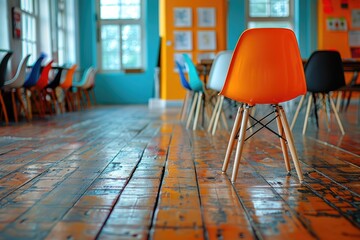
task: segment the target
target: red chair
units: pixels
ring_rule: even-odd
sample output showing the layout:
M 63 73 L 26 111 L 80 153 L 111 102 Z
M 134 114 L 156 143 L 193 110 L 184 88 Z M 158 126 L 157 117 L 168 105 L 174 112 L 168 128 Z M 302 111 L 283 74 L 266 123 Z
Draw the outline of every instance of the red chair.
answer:
M 259 121 L 251 116 L 249 112 L 252 107 L 258 104 L 270 104 L 273 108 L 272 114 L 274 115 L 277 122 L 278 130 L 278 135 L 281 144 L 287 171 L 290 172 L 290 165 L 286 143 L 288 144 L 299 180 L 302 181 L 303 177 L 293 139 L 284 110 L 280 105 L 281 102 L 287 101 L 297 97 L 297 96 L 306 94 L 306 85 L 303 66 L 295 34 L 290 29 L 274 28 L 260 28 L 246 30 L 241 36 L 234 51 L 225 83 L 220 94 L 244 104 L 239 107 L 228 145 L 222 169 L 223 173 L 227 170 L 234 141 L 238 134 L 238 141 L 235 158 L 232 176 L 232 183 L 236 180 L 246 134 L 247 124 L 249 117 L 255 121 L 255 125 L 260 124 L 262 128 L 266 128 L 275 133 L 268 126 L 269 122 L 265 124 L 262 122 L 266 117 Z M 254 132 L 250 137 L 257 132 Z

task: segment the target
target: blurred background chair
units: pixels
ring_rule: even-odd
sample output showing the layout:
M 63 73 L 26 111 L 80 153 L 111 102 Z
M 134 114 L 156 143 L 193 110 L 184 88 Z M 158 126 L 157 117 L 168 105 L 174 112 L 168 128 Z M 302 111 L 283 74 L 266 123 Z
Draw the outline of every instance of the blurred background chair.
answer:
M 222 51 L 217 54 L 211 67 L 207 84 L 207 89 L 210 89 L 218 93 L 220 92 L 224 84 L 227 74 L 231 59 L 233 51 L 227 50 L 229 51 Z M 224 95 L 220 95 L 216 94 L 216 100 L 212 114 L 210 120 L 207 131 L 214 135 L 216 131 L 219 121 L 221 115 L 224 127 L 227 131 L 228 127 L 226 117 L 222 109 L 224 99 Z
M 2 59 L 0 63 L 0 101 L 2 112 L 3 116 L 4 114 L 5 123 L 8 124 L 9 122 L 8 115 L 5 103 L 3 97 L 2 90 L 6 80 L 7 76 L 8 63 L 13 53 L 14 52 L 8 51 Z
M 204 85 L 199 76 L 196 68 L 194 64 L 190 58 L 187 54 L 183 54 L 184 59 L 188 70 L 189 83 L 190 87 L 194 93 L 193 101 L 191 107 L 187 121 L 186 126 L 186 128 L 189 128 L 192 120 L 193 120 L 193 130 L 196 130 L 200 113 L 200 111 L 204 102 Z
M 60 87 L 62 88 L 64 96 L 64 99 L 66 106 L 64 106 L 61 104 L 60 103 L 61 108 L 67 107 L 68 111 L 73 111 L 74 109 L 74 102 L 70 91 L 69 91 L 72 86 L 74 77 L 74 74 L 77 68 L 77 64 L 73 64 L 67 71 L 65 76 L 62 82 L 60 82 Z
M 177 65 L 178 73 L 180 78 L 180 82 L 183 88 L 185 89 L 186 93 L 182 106 L 180 113 L 180 120 L 183 121 L 185 120 L 188 110 L 190 101 L 191 101 L 191 97 L 193 96 L 193 93 L 191 88 L 186 78 L 184 73 L 183 68 L 179 62 L 177 61 L 175 61 L 176 67 Z
M 31 69 L 27 76 L 23 86 L 25 90 L 24 91 L 26 98 L 28 109 L 29 119 L 32 119 L 33 113 L 32 115 L 31 95 L 31 88 L 36 85 L 36 84 L 39 79 L 41 71 L 41 65 L 46 56 L 46 54 L 42 53 L 36 61 L 31 68 Z M 40 107 L 37 103 L 36 101 L 35 101 L 38 113 L 39 111 L 40 113 Z
M 246 137 L 247 124 L 249 117 L 255 122 L 252 127 L 258 124 L 262 126 L 260 129 L 265 128 L 276 134 L 279 138 L 282 149 L 285 162 L 286 170 L 290 172 L 290 164 L 286 142 L 288 145 L 299 180 L 302 181 L 303 177 L 294 143 L 292 134 L 284 111 L 280 103 L 293 99 L 300 95 L 306 94 L 306 85 L 303 66 L 295 35 L 291 30 L 283 28 L 256 28 L 244 31 L 236 45 L 225 82 L 220 94 L 224 96 L 244 104 L 239 107 L 229 141 L 225 157 L 223 164 L 222 171 L 226 172 L 229 163 L 234 141 L 238 135 L 238 140 L 231 179 L 232 183 L 236 180 L 241 159 L 244 142 L 259 131 L 254 131 L 250 136 Z M 270 104 L 273 110 L 259 121 L 249 114 L 249 109 L 258 104 Z M 278 130 L 278 134 L 267 125 L 276 119 Z M 263 123 L 269 116 L 275 116 L 267 122 Z
M 76 100 L 76 108 L 79 110 L 81 110 L 81 108 L 85 108 L 86 104 L 87 106 L 86 102 L 84 103 L 82 96 L 82 89 L 85 84 L 89 81 L 93 70 L 93 67 L 89 67 L 87 68 L 86 68 L 82 75 L 80 81 L 73 81 L 72 87 L 72 91 Z
M 308 103 L 303 128 L 302 134 L 305 134 L 311 108 L 312 102 L 314 102 L 314 113 L 316 120 L 317 127 L 319 127 L 318 120 L 318 106 L 323 106 L 324 110 L 327 111 L 327 102 L 329 102 L 330 106 L 334 113 L 337 122 L 341 132 L 344 136 L 345 132 L 336 108 L 334 103 L 330 95 L 332 91 L 336 91 L 345 85 L 345 79 L 342 60 L 339 52 L 324 50 L 322 51 L 316 51 L 312 53 L 305 66 L 305 71 L 308 95 Z M 290 128 L 293 129 L 300 110 L 306 96 L 302 96 L 297 108 Z M 329 129 L 329 119 L 326 118 L 327 128 Z
M 17 98 L 20 104 L 20 111 L 23 110 L 25 116 L 28 121 L 29 121 L 29 116 L 27 107 L 22 94 L 21 90 L 23 87 L 26 77 L 26 70 L 28 61 L 31 55 L 27 55 L 26 57 L 22 59 L 17 68 L 17 70 L 14 76 L 10 79 L 6 81 L 4 85 L 4 89 L 11 92 L 11 96 L 13 109 L 14 118 L 15 122 L 18 122 L 18 109 L 16 101 L 16 97 Z

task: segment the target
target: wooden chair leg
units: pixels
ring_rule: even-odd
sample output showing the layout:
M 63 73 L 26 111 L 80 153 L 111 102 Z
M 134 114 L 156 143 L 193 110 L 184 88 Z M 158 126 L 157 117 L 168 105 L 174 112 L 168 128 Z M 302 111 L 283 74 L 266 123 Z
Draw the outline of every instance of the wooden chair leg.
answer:
M 3 97 L 1 91 L 0 92 L 0 101 L 2 108 L 2 112 L 3 110 L 6 125 L 10 124 L 9 123 L 9 121 L 6 107 L 5 103 L 3 99 Z
M 293 128 L 297 119 L 299 113 L 303 103 L 305 99 L 306 95 L 303 95 L 300 100 L 299 104 L 298 105 L 295 113 L 291 124 L 290 129 L 293 130 Z
M 212 131 L 212 135 L 215 135 L 217 127 L 219 123 L 220 116 L 222 112 L 222 108 L 224 97 L 225 96 L 220 96 L 220 100 L 218 108 L 216 112 L 215 120 Z
M 197 101 L 198 92 L 195 92 L 193 96 L 192 103 L 192 104 L 189 115 L 187 121 L 186 128 L 188 129 L 190 126 L 191 121 L 194 114 Z
M 27 121 L 28 121 L 32 120 L 30 118 L 29 111 L 27 107 L 25 102 L 24 101 L 23 96 L 21 92 L 21 89 L 17 88 L 19 89 L 16 89 L 16 91 L 17 97 L 20 103 L 20 105 L 23 110 Z M 26 91 L 25 89 L 25 93 L 26 95 Z
M 340 119 L 334 103 L 330 96 L 328 95 L 327 95 L 329 99 L 331 107 L 334 113 L 338 124 L 342 134 L 343 136 L 345 133 L 342 123 Z
M 29 118 L 31 121 L 33 116 L 32 113 L 32 109 L 30 95 L 31 97 L 29 90 L 25 89 L 24 91 L 25 91 L 27 106 Z
M 247 125 L 246 127 L 249 117 L 249 106 L 246 106 L 244 110 L 244 111 L 241 124 L 237 146 L 234 162 L 234 165 L 231 180 L 234 183 L 236 180 L 238 173 L 238 171 L 242 154 L 244 142 L 245 141 L 246 133 Z
M 182 106 L 180 113 L 180 120 L 183 121 L 185 120 L 188 106 L 190 97 L 190 93 L 191 95 L 190 91 L 187 90 L 186 93 Z
M 277 113 L 276 111 L 277 116 L 276 119 L 278 130 L 279 135 L 281 136 L 280 138 L 280 142 L 283 154 L 285 164 L 287 172 L 289 172 L 291 171 L 289 157 L 287 147 L 284 139 L 286 139 L 286 137 L 284 133 L 284 129 L 280 118 L 279 110 L 277 107 Z
M 308 104 L 305 117 L 303 128 L 302 134 L 304 135 L 306 131 L 308 120 L 311 106 L 312 102 L 313 95 L 311 94 L 309 94 L 308 103 Z
M 304 181 L 303 180 L 303 176 L 299 161 L 293 138 L 292 133 L 288 124 L 287 118 L 286 117 L 285 112 L 282 107 L 277 105 L 277 108 L 280 115 L 281 122 L 283 126 L 290 151 L 295 168 L 296 171 L 300 182 Z
M 210 132 L 213 127 L 214 121 L 216 116 L 217 110 L 219 106 L 220 102 L 220 97 L 218 96 L 214 107 L 212 112 L 208 127 L 207 131 Z
M 16 92 L 12 91 L 11 92 L 12 105 L 13 109 L 14 120 L 17 124 L 18 120 L 17 106 L 16 102 L 15 93 Z
M 234 145 L 235 140 L 237 135 L 239 131 L 241 120 L 242 122 L 243 107 L 242 105 L 238 107 L 237 115 L 236 116 L 231 134 L 229 140 L 225 156 L 222 168 L 222 171 L 224 174 L 227 170 L 230 159 Z
M 202 102 L 203 94 L 202 92 L 199 92 L 198 97 L 196 110 L 195 115 L 193 126 L 193 130 L 196 130 L 197 126 L 200 113 L 200 110 L 202 106 Z

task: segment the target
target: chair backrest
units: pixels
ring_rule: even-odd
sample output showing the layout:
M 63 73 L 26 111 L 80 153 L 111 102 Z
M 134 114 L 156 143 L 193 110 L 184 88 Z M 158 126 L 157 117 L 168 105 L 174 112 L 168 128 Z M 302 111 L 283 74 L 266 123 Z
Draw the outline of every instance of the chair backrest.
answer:
M 47 64 L 43 69 L 41 72 L 39 79 L 36 84 L 36 85 L 39 89 L 43 89 L 48 85 L 49 81 L 49 73 L 52 67 L 53 60 L 47 63 Z
M 257 28 L 244 31 L 239 40 L 234 51 L 225 83 L 221 93 L 223 95 L 234 100 L 252 105 L 259 104 L 276 104 L 290 100 L 300 95 L 306 94 L 306 84 L 303 65 L 295 35 L 292 30 L 283 28 Z
M 53 80 L 50 82 L 48 84 L 45 88 L 55 89 L 55 88 L 59 86 L 60 84 L 62 73 L 64 69 L 62 68 L 58 68 L 55 76 Z
M 198 92 L 200 91 L 201 93 L 203 90 L 203 83 L 200 78 L 198 74 L 197 70 L 193 62 L 187 54 L 183 54 L 183 55 L 185 62 L 186 65 L 188 69 L 189 84 L 192 90 Z
M 340 53 L 338 51 L 326 50 L 316 51 L 312 53 L 305 66 L 305 73 L 307 85 L 307 90 L 311 92 L 320 92 L 327 93 L 336 90 L 345 85 L 345 79 L 342 61 Z
M 74 86 L 78 87 L 82 87 L 88 80 L 90 78 L 92 70 L 93 70 L 93 67 L 89 67 L 86 69 L 85 70 L 82 76 L 80 81 L 72 83 L 74 84 Z
M 225 81 L 230 63 L 231 61 L 233 51 L 229 50 L 225 51 L 222 51 L 217 54 L 211 67 L 207 84 L 207 88 L 217 91 L 221 91 Z
M 73 65 L 68 69 L 64 79 L 63 82 L 60 83 L 60 85 L 63 89 L 67 89 L 71 87 L 72 85 L 72 83 L 75 71 L 76 71 L 77 65 L 75 64 Z
M 94 87 L 95 83 L 95 77 L 97 70 L 96 68 L 93 68 L 89 75 L 89 76 L 86 82 L 82 87 L 84 89 L 89 89 L 93 87 Z
M 182 86 L 186 89 L 191 91 L 192 90 L 189 84 L 189 83 L 186 78 L 184 73 L 183 68 L 179 62 L 177 61 L 175 61 L 175 63 L 177 67 L 180 79 L 180 82 Z
M 26 75 L 26 70 L 28 61 L 30 57 L 30 53 L 29 55 L 22 59 L 17 68 L 17 70 L 13 78 L 5 82 L 5 87 L 8 89 L 14 88 L 18 88 L 22 87 L 25 81 Z
M 36 61 L 32 67 L 31 70 L 24 83 L 24 87 L 30 87 L 35 86 L 39 78 L 41 70 L 41 66 L 43 59 L 44 61 L 45 55 L 46 54 L 41 54 L 39 58 Z
M 13 53 L 14 52 L 7 52 L 3 58 L 2 59 L 0 63 L 0 86 L 1 88 L 4 84 L 6 80 L 7 74 L 8 63 Z

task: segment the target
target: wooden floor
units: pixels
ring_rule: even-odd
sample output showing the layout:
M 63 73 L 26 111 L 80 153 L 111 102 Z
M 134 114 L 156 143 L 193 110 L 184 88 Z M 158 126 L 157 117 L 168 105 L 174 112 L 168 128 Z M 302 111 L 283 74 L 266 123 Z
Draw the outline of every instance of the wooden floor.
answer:
M 324 120 L 318 131 L 312 119 L 305 137 L 301 133 L 303 114 L 299 119 L 294 130 L 294 137 L 304 175 L 304 183 L 300 184 L 293 168 L 290 176 L 285 169 L 279 139 L 267 131 L 262 131 L 246 142 L 238 178 L 235 184 L 230 183 L 231 169 L 225 174 L 220 173 L 229 133 L 222 130 L 214 137 L 202 130 L 189 131 L 177 120 L 179 109 L 170 109 L 166 111 L 148 110 L 147 106 L 116 106 L 96 107 L 85 111 L 61 115 L 0 127 L 0 239 L 216 239 L 360 239 L 360 118 L 358 106 L 351 105 L 349 110 L 340 114 L 347 134 L 343 137 L 332 118 L 330 132 L 324 126 Z M 288 110 L 291 121 L 293 111 Z

